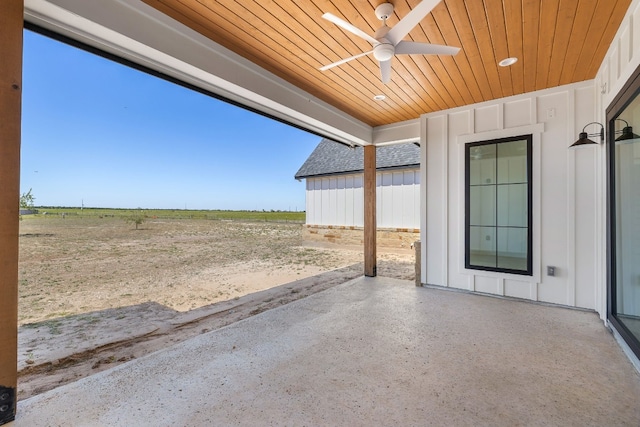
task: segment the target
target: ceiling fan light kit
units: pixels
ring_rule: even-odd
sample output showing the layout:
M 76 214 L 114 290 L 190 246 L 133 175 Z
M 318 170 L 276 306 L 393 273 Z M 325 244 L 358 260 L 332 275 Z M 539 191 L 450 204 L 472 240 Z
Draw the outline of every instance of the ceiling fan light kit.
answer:
M 322 17 L 372 44 L 372 50 L 323 66 L 319 69 L 323 71 L 372 53 L 375 59 L 379 62 L 381 73 L 381 79 L 384 84 L 389 83 L 391 72 L 391 61 L 394 56 L 400 54 L 415 54 L 426 55 L 430 54 L 443 55 L 456 55 L 461 48 L 401 40 L 442 0 L 423 0 L 391 29 L 386 24 L 386 20 L 393 14 L 394 6 L 390 3 L 382 3 L 374 10 L 378 19 L 383 21 L 383 25 L 376 32 L 374 37 L 332 14 L 326 12 Z
M 387 61 L 391 59 L 395 53 L 395 50 L 393 45 L 389 43 L 382 42 L 373 48 L 373 55 L 376 60 L 381 61 Z

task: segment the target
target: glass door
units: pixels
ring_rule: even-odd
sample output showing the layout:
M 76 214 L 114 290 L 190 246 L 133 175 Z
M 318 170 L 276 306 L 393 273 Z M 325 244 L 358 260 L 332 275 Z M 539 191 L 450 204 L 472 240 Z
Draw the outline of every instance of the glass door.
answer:
M 640 142 L 640 137 L 634 132 L 640 132 L 640 100 L 637 89 L 629 95 L 619 111 L 608 117 L 609 141 L 610 190 L 609 195 L 609 220 L 610 224 L 609 237 L 610 272 L 609 295 L 609 319 L 634 351 L 640 358 Z

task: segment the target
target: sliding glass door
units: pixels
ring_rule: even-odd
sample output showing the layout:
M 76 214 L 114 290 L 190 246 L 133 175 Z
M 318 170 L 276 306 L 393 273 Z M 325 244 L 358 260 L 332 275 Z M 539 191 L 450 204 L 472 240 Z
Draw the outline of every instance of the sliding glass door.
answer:
M 633 350 L 640 358 L 640 137 L 633 131 L 640 132 L 640 104 L 639 87 L 628 85 L 622 95 L 608 113 L 609 175 L 610 182 L 609 199 L 609 319 Z

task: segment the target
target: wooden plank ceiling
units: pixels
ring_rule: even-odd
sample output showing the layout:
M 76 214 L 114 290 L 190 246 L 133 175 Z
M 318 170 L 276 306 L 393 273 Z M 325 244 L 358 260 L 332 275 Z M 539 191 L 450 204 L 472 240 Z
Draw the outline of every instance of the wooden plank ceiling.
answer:
M 594 78 L 631 0 L 443 0 L 404 39 L 409 40 L 462 47 L 456 56 L 399 55 L 393 58 L 391 80 L 387 85 L 381 83 L 378 64 L 371 54 L 323 72 L 319 67 L 371 49 L 370 43 L 321 18 L 323 13 L 330 12 L 372 35 L 381 25 L 373 10 L 382 0 L 143 0 L 148 4 L 262 67 L 353 116 L 373 126 L 417 118 L 420 114 L 586 80 Z M 395 6 L 394 16 L 388 19 L 391 28 L 417 4 L 420 0 L 390 0 Z M 517 57 L 519 62 L 508 68 L 498 66 L 498 62 L 508 57 Z M 376 102 L 372 97 L 384 93 L 386 100 Z

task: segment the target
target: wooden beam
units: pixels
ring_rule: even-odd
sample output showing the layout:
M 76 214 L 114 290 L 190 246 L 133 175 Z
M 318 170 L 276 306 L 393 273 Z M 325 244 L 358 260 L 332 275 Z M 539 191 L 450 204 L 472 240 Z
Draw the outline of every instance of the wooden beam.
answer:
M 0 11 L 0 80 L 0 308 L 0 426 L 15 419 L 17 379 L 18 260 L 19 210 L 19 182 L 20 160 L 22 75 L 23 27 L 24 0 L 5 0 Z
M 365 276 L 371 277 L 375 277 L 377 273 L 376 232 L 377 227 L 376 216 L 376 147 L 373 145 L 364 146 L 364 232 Z

